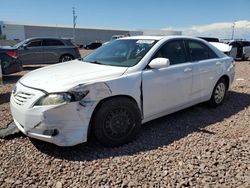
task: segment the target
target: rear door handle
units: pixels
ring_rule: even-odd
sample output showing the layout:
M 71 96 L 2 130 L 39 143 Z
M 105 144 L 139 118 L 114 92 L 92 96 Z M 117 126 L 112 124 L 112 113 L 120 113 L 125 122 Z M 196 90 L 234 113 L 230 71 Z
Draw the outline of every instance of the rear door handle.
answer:
M 188 67 L 184 69 L 184 72 L 188 72 L 193 71 L 191 70 L 193 69 Z
M 221 62 L 216 62 L 216 65 L 221 65 Z

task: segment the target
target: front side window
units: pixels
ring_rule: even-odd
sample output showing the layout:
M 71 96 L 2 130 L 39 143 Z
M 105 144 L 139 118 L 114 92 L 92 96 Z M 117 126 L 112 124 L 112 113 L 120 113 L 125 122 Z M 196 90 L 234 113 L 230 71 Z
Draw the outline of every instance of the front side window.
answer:
M 185 49 L 184 45 L 183 40 L 176 40 L 174 41 L 170 41 L 168 42 L 160 48 L 154 56 L 153 58 L 161 57 L 166 58 L 168 58 L 170 62 L 170 65 L 178 64 L 182 63 L 187 62 L 187 58 L 186 56 Z
M 34 40 L 36 41 L 32 41 L 27 44 L 27 47 L 40 47 L 41 45 L 41 40 Z
M 121 40 L 115 40 L 109 43 L 104 45 L 89 55 L 84 58 L 83 61 L 91 63 L 95 63 L 105 65 L 107 65 L 125 67 L 130 67 L 136 65 L 146 54 L 154 45 L 157 41 L 158 40 L 140 39 L 123 39 Z
M 57 40 L 50 39 L 47 39 L 43 40 L 43 46 L 63 46 L 64 45 L 61 41 Z

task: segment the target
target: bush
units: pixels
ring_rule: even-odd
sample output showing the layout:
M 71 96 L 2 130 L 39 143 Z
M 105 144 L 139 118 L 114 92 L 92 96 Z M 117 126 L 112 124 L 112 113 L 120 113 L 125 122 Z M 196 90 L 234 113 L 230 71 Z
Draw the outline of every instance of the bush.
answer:
M 0 40 L 6 40 L 6 35 L 0 35 Z

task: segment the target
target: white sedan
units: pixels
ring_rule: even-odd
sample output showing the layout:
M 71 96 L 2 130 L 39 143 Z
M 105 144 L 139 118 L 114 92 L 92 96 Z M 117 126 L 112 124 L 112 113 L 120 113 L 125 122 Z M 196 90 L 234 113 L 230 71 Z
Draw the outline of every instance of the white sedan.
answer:
M 11 110 L 15 124 L 26 135 L 34 138 L 53 143 L 60 146 L 70 146 L 86 142 L 89 134 L 93 133 L 98 141 L 105 146 L 116 146 L 124 144 L 136 137 L 139 132 L 141 124 L 202 102 L 207 101 L 213 106 L 219 105 L 223 102 L 226 92 L 233 81 L 235 72 L 233 59 L 225 55 L 206 41 L 197 38 L 180 36 L 135 36 L 115 40 L 93 52 L 82 60 L 76 60 L 46 67 L 30 72 L 20 79 L 13 90 L 11 97 Z

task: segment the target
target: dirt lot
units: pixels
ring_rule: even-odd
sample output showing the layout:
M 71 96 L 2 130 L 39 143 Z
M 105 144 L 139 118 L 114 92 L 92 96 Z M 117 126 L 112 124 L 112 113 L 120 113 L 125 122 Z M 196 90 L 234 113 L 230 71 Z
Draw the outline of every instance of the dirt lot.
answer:
M 141 133 L 137 140 L 124 146 L 116 148 L 104 148 L 93 140 L 87 143 L 78 145 L 74 147 L 59 147 L 43 142 L 30 139 L 20 133 L 0 140 L 0 187 L 122 187 L 250 187 L 250 62 L 236 62 L 236 79 L 223 105 L 215 109 L 208 108 L 205 104 L 201 104 L 156 120 L 143 125 Z M 0 127 L 4 127 L 12 121 L 9 109 L 9 98 L 11 90 L 16 81 L 25 73 L 37 67 L 25 67 L 24 72 L 3 78 L 5 83 L 0 90 Z

